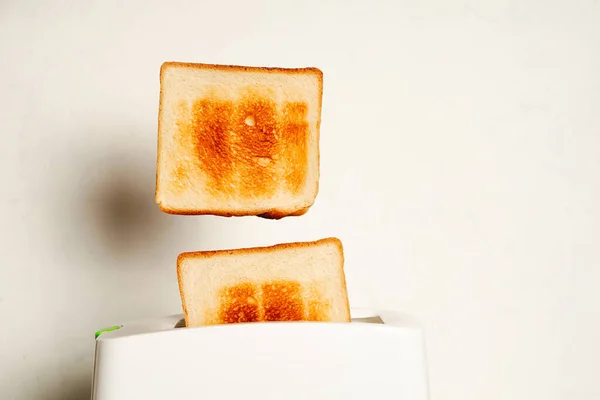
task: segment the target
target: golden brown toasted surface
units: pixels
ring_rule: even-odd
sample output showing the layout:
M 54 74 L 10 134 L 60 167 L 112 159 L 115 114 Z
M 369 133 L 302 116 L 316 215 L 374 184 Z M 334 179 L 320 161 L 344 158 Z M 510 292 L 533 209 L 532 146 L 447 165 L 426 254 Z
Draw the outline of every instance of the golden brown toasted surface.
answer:
M 156 199 L 162 211 L 173 214 L 199 215 L 208 214 L 228 216 L 257 215 L 264 218 L 277 219 L 305 214 L 314 202 L 318 188 L 319 151 L 318 147 L 323 83 L 323 72 L 314 67 L 298 68 L 260 67 L 178 62 L 166 62 L 161 66 L 160 81 Z M 303 196 L 303 201 L 293 205 L 289 204 L 290 195 Z M 195 70 L 199 79 L 192 82 L 188 91 L 185 86 L 186 79 L 195 80 Z M 267 205 L 256 201 L 271 200 Z M 307 85 L 308 93 L 299 85 Z M 198 204 L 194 205 L 194 198 L 198 199 Z
M 264 321 L 298 321 L 304 319 L 305 308 L 303 302 L 301 283 L 288 280 L 281 280 L 263 284 L 262 289 L 264 313 Z
M 219 297 L 218 316 L 214 323 L 218 324 L 267 321 L 327 321 L 329 317 L 329 304 L 320 298 L 317 291 L 312 287 L 305 287 L 295 280 L 276 280 L 259 284 L 246 282 L 221 289 Z
M 277 320 L 284 321 L 302 320 L 307 321 L 331 321 L 332 301 L 321 293 L 323 288 L 314 283 L 302 284 L 296 280 L 277 279 L 265 281 L 243 281 L 231 286 L 224 286 L 218 290 L 217 299 L 217 308 L 213 315 L 208 316 L 205 324 L 214 324 L 244 322 L 273 321 Z M 231 249 L 197 251 L 180 253 L 177 259 L 177 276 L 184 314 L 186 321 L 189 327 L 187 303 L 183 289 L 183 270 L 184 260 L 191 258 L 208 258 L 216 256 L 275 252 L 284 249 L 296 249 L 328 244 L 337 247 L 340 255 L 343 259 L 343 244 L 336 236 L 313 241 L 301 242 L 290 242 L 266 246 Z M 344 294 L 347 289 L 342 265 L 339 270 Z M 347 296 L 345 296 L 346 320 L 350 321 L 349 305 Z
M 231 287 L 227 287 L 222 289 L 220 294 L 219 321 L 223 323 L 254 322 L 261 320 L 261 311 L 258 304 L 258 296 L 256 286 L 249 283 L 244 283 Z
M 286 102 L 279 106 L 272 100 L 273 96 L 269 91 L 246 87 L 237 100 L 224 100 L 214 96 L 199 98 L 190 106 L 180 103 L 178 112 L 179 146 L 192 157 L 187 158 L 192 164 L 181 162 L 176 169 L 176 178 L 172 183 L 172 190 L 180 190 L 188 175 L 199 173 L 207 180 L 206 189 L 214 196 L 228 197 L 242 194 L 247 198 L 269 197 L 275 193 L 279 185 L 283 184 L 291 194 L 299 194 L 305 186 L 307 175 L 309 125 L 307 121 L 307 104 L 302 102 Z

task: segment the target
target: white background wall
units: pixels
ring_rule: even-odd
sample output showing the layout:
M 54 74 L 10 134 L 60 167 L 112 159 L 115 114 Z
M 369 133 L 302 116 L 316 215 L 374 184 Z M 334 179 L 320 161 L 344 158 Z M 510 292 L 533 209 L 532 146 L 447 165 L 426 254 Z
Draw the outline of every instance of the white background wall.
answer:
M 180 312 L 174 260 L 181 251 L 266 244 L 336 235 L 344 241 L 347 260 L 346 270 L 352 305 L 395 308 L 421 318 L 427 333 L 432 399 L 549 400 L 600 399 L 600 3 L 596 1 L 343 1 L 118 1 L 44 2 L 5 0 L 0 3 L 0 247 L 0 399 L 82 400 L 88 398 L 95 329 L 123 321 Z M 304 217 L 275 222 L 252 218 L 179 217 L 162 214 L 154 203 L 158 73 L 163 60 L 256 65 L 316 66 L 324 70 L 321 189 L 314 208 Z

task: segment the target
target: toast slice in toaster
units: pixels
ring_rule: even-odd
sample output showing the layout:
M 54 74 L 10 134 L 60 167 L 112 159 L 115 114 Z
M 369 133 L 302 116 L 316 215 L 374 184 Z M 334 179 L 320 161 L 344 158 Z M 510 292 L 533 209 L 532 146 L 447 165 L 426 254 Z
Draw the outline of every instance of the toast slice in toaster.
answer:
M 230 250 L 191 252 L 180 254 L 177 261 L 177 274 L 186 327 L 233 323 L 277 321 L 305 321 L 350 322 L 350 312 L 345 280 L 343 248 L 340 240 L 336 238 L 326 238 L 316 241 L 278 244 L 273 246 Z
M 255 215 L 273 219 L 303 215 L 313 204 L 317 196 L 319 183 L 319 144 L 323 75 L 317 68 L 288 68 L 252 67 L 166 62 L 161 66 L 158 135 L 156 201 L 162 211 L 173 214 L 235 216 Z

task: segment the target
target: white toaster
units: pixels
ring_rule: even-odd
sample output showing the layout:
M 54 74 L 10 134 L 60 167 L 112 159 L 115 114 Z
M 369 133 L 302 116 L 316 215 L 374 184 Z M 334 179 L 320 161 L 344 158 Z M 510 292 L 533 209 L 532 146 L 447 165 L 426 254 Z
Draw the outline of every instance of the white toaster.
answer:
M 326 400 L 349 399 L 376 399 L 428 400 L 428 377 L 423 330 L 411 317 L 394 312 L 362 309 L 352 309 L 352 323 L 310 322 L 273 322 L 243 323 L 191 328 L 184 327 L 182 314 L 122 324 L 97 332 L 92 394 L 92 400 L 243 399 L 247 400 L 296 399 Z

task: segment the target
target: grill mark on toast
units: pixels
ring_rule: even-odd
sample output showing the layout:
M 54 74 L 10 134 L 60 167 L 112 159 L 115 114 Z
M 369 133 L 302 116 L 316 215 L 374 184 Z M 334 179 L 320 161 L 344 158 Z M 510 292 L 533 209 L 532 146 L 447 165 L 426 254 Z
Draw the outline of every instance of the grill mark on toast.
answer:
M 275 93 L 269 88 L 247 87 L 240 90 L 240 96 L 234 100 L 218 99 L 216 88 L 208 91 L 211 95 L 194 101 L 189 110 L 182 115 L 187 107 L 180 107 L 178 121 L 180 137 L 177 141 L 181 147 L 186 148 L 191 158 L 184 157 L 180 167 L 174 171 L 174 179 L 187 181 L 185 185 L 179 184 L 180 189 L 189 188 L 193 182 L 199 181 L 192 176 L 200 173 L 206 179 L 205 188 L 211 195 L 227 198 L 240 194 L 245 198 L 267 198 L 275 195 L 282 184 L 294 195 L 302 192 L 307 179 L 308 145 L 309 125 L 307 120 L 308 104 L 304 102 L 287 102 L 279 107 L 272 99 Z
M 304 319 L 304 312 L 305 312 L 300 282 L 279 280 L 266 283 L 262 285 L 264 307 L 265 311 L 264 321 L 299 321 Z
M 232 145 L 232 137 L 229 131 L 231 126 L 231 116 L 234 111 L 234 104 L 230 101 L 217 101 L 206 98 L 196 100 L 192 108 L 192 122 L 189 134 L 193 142 L 193 149 L 200 166 L 204 171 L 209 181 L 207 187 L 209 191 L 214 190 L 222 192 L 229 190 L 225 183 L 230 181 L 234 170 L 234 155 Z
M 282 135 L 286 135 L 284 156 L 289 162 L 290 168 L 285 171 L 284 178 L 288 188 L 293 194 L 300 194 L 305 185 L 307 176 L 307 169 L 303 167 L 308 161 L 308 149 L 307 138 L 309 134 L 309 126 L 307 121 L 308 105 L 302 102 L 286 102 L 283 107 L 283 118 Z
M 303 285 L 294 280 L 273 280 L 261 284 L 246 282 L 223 288 L 220 292 L 217 310 L 217 319 L 213 323 L 220 324 L 247 322 L 274 321 L 328 321 L 330 317 L 330 301 L 324 300 L 317 289 L 311 285 Z
M 266 197 L 273 195 L 277 188 L 275 180 L 277 174 L 274 159 L 278 158 L 280 137 L 277 122 L 278 116 L 275 102 L 257 92 L 248 91 L 237 104 L 235 127 L 234 134 L 236 138 L 236 158 L 234 162 L 239 173 L 239 190 L 248 198 Z
M 256 285 L 249 283 L 244 283 L 229 287 L 223 289 L 220 296 L 221 304 L 219 308 L 219 320 L 226 323 L 254 322 L 259 321 L 260 314 L 257 289 Z

